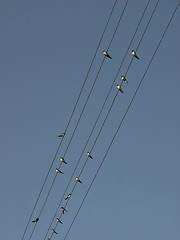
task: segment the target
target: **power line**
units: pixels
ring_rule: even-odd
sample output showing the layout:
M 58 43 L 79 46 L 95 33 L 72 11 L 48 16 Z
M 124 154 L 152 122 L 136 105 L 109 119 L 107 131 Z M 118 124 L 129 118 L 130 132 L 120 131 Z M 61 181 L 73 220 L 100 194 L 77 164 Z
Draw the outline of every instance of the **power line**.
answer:
M 93 132 L 100 117 L 105 105 L 107 101 L 111 91 L 117 78 L 121 68 L 123 64 L 128 52 L 130 47 L 139 27 L 145 13 L 149 4 L 150 0 L 148 0 L 148 1 L 143 12 L 138 24 L 131 40 L 127 49 L 124 57 L 119 68 L 115 78 L 112 84 L 107 96 L 105 100 L 98 116 L 92 129 L 90 134 L 88 138 L 81 154 L 76 165 L 74 170 L 66 187 L 65 191 L 63 195 L 56 211 L 53 217 L 49 227 L 44 238 L 44 240 L 45 240 L 50 229 L 55 218 L 63 200 L 68 188 L 76 170 L 78 166 L 83 154 Z M 56 223 L 55 230 L 57 226 L 57 224 Z M 74 189 L 73 187 L 73 189 L 72 192 Z M 66 208 L 66 205 L 65 206 Z M 61 219 L 61 216 L 60 217 Z
M 179 1 L 172 15 L 160 40 L 149 63 L 138 86 L 131 100 L 123 117 L 114 135 L 106 152 L 98 169 L 87 191 L 76 214 L 65 236 L 64 240 L 65 240 L 79 212 L 90 190 L 94 182 L 96 177 L 97 177 L 98 173 L 101 168 L 108 153 L 120 128 L 131 106 L 138 91 L 150 66 L 159 47 L 169 26 L 179 5 L 180 1 Z
M 102 34 L 97 47 L 91 63 L 84 81 L 81 89 L 74 107 L 67 125 L 65 130 L 65 134 L 68 128 L 73 116 L 78 103 L 83 90 L 87 79 L 90 71 L 94 62 L 96 56 L 102 40 L 108 25 L 113 12 L 116 4 L 117 2 L 117 0 L 115 0 L 114 4 L 111 11 L 108 19 Z M 49 169 L 42 186 L 32 211 L 27 224 L 25 230 L 23 234 L 22 239 L 23 240 L 27 230 L 29 224 L 31 220 L 32 216 L 34 212 L 40 197 L 43 190 L 46 182 L 48 178 L 50 172 L 55 160 L 61 145 L 63 140 L 63 138 L 62 138 L 57 150 L 54 157 Z
M 63 158 L 64 158 L 68 150 L 74 135 L 76 131 L 82 116 L 86 106 L 91 94 L 97 79 L 99 75 L 101 69 L 103 65 L 105 58 L 106 57 L 104 57 L 97 74 L 90 91 L 83 108 L 78 120 L 75 127 L 70 139 L 70 140 L 63 156 Z M 127 4 L 129 0 L 127 0 L 121 15 L 117 24 L 115 30 L 108 46 L 107 51 L 108 51 L 111 45 L 118 28 L 118 27 L 120 23 L 126 8 Z M 57 172 L 56 174 L 51 185 L 46 198 L 44 202 L 40 212 L 39 217 L 39 219 L 41 215 L 45 205 L 47 201 L 53 186 L 56 178 L 57 176 Z M 29 240 L 30 240 L 33 234 L 36 227 L 37 223 L 36 223 L 31 233 Z M 59 167 L 60 168 L 62 163 L 61 163 Z M 66 130 L 65 131 L 66 133 Z
M 115 101 L 119 91 L 118 90 L 112 102 L 108 112 L 99 131 L 92 147 L 90 151 L 91 153 L 98 139 L 101 132 L 108 117 Z M 140 42 L 141 43 L 142 40 L 148 27 L 153 15 L 154 15 L 155 10 L 157 7 L 159 0 L 158 0 L 152 13 L 150 19 L 147 24 L 145 29 L 142 35 Z M 56 215 L 62 201 L 64 197 L 65 193 L 64 193 L 63 197 L 60 202 L 52 221 L 50 226 L 47 232 L 46 235 L 47 236 L 48 231 L 49 231 L 53 221 Z M 85 167 L 88 160 L 88 158 L 87 158 L 84 164 L 78 177 L 80 178 L 81 175 Z M 72 194 L 73 193 L 77 183 L 76 182 L 71 192 L 71 196 Z M 146 6 L 142 16 L 144 15 L 146 9 L 149 3 L 149 0 Z M 116 76 L 116 77 L 114 81 L 112 82 L 114 83 L 118 75 L 117 73 Z M 57 222 L 54 229 L 56 229 L 56 228 L 58 224 Z M 67 206 L 68 202 L 68 200 L 65 205 L 65 207 Z M 62 212 L 59 218 L 60 219 L 62 215 Z M 135 32 L 136 34 L 137 29 L 137 27 Z M 142 19 L 142 17 L 141 17 L 140 22 Z M 138 44 L 139 47 L 141 45 L 139 44 Z M 132 42 L 131 40 L 130 44 Z M 130 48 L 130 47 L 131 46 L 127 47 Z M 138 25 L 139 27 L 139 22 Z M 134 34 L 133 37 L 135 36 Z M 128 70 L 129 72 L 129 67 Z M 119 69 L 118 72 L 119 74 Z M 52 233 L 51 236 L 52 238 Z M 122 66 L 121 64 L 120 66 Z M 127 54 L 127 51 L 126 52 Z M 122 83 L 121 84 L 122 86 Z M 82 157 L 82 154 L 81 155 Z M 72 176 L 71 177 L 72 179 Z

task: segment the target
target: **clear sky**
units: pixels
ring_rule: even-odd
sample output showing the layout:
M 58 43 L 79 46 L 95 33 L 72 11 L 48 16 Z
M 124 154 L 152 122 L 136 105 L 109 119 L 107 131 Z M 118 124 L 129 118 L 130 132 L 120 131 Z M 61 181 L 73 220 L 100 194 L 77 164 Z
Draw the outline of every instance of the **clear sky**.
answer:
M 0 30 L 1 34 L 0 73 L 0 109 L 1 113 L 0 138 L 1 151 L 0 184 L 1 193 L 0 218 L 1 240 L 21 239 L 36 199 L 60 141 L 57 136 L 65 129 L 99 41 L 114 2 L 106 0 L 77 1 L 37 0 L 26 1 L 20 0 L 0 0 Z M 180 137 L 180 83 L 179 72 L 180 62 L 179 58 L 180 52 L 180 9 L 178 9 L 128 114 L 113 144 L 101 170 L 69 234 L 67 239 L 89 239 L 158 240 L 180 240 L 180 190 L 180 153 L 179 149 Z M 109 50 L 112 60 L 106 58 L 82 118 L 66 155 L 67 165 L 62 166 L 63 175 L 58 175 L 32 239 L 43 239 L 70 177 L 115 76 L 147 2 L 143 0 L 129 1 L 126 10 Z M 159 3 L 148 29 L 137 52 L 141 61 L 134 59 L 127 76 L 128 84 L 122 86 L 124 93 L 118 95 L 102 132 L 92 153 L 94 160 L 89 160 L 81 177 L 83 184 L 78 184 L 67 206 L 68 212 L 62 218 L 63 224 L 57 227 L 58 234 L 51 239 L 63 239 L 112 138 L 131 98 L 146 68 L 178 1 L 174 0 L 164 0 Z M 126 1 L 120 0 L 117 3 L 88 78 L 82 95 L 39 202 L 33 215 L 33 219 L 37 217 L 60 162 L 59 157 L 63 155 L 103 58 L 102 51 L 106 50 Z M 124 74 L 132 57 L 131 50 L 136 48 L 155 5 L 156 1 L 151 1 L 116 82 L 104 111 L 84 154 L 75 176 L 78 175 L 86 159 L 86 153 L 91 147 L 117 90 L 116 85 L 121 82 L 119 77 Z M 31 222 L 24 239 L 28 240 L 33 227 Z M 70 192 L 75 182 L 74 178 L 67 193 Z

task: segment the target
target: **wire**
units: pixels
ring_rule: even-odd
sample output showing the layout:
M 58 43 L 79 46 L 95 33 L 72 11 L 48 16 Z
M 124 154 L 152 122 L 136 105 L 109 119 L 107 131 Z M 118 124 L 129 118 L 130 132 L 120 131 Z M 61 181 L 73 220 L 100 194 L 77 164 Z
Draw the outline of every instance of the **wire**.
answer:
M 77 163 L 69 181 L 66 188 L 64 193 L 59 204 L 57 209 L 53 217 L 49 227 L 44 238 L 44 240 L 45 240 L 49 231 L 56 216 L 62 202 L 69 186 L 72 179 L 80 161 L 87 145 L 93 132 L 100 117 L 106 102 L 109 96 L 115 82 L 126 57 L 130 47 L 139 27 L 145 13 L 149 4 L 150 0 L 148 0 L 148 1 L 143 12 L 139 22 L 134 33 L 132 38 L 130 42 L 124 57 L 119 68 L 115 78 L 113 82 L 103 105 L 97 118 L 89 136 L 84 147 L 79 159 Z M 72 195 L 73 190 L 74 192 L 75 185 L 73 189 L 71 192 Z M 57 225 L 57 223 L 55 227 L 54 229 L 56 229 Z M 66 205 L 65 206 L 66 208 Z M 60 217 L 61 219 L 61 216 Z
M 160 40 L 149 63 L 138 86 L 131 100 L 123 117 L 114 135 L 106 152 L 98 169 L 87 191 L 76 214 L 64 238 L 64 240 L 65 240 L 79 212 L 90 190 L 101 168 L 108 153 L 114 141 L 115 137 L 116 137 L 121 126 L 131 106 L 138 91 L 141 85 L 148 70 L 151 64 L 158 49 L 170 24 L 179 5 L 180 1 L 179 1 L 172 15 Z
M 108 25 L 113 12 L 116 4 L 117 2 L 117 0 L 115 0 L 115 1 L 110 14 L 104 29 L 99 42 L 94 55 L 91 63 L 86 76 L 83 84 L 79 94 L 76 102 L 72 112 L 70 118 L 66 127 L 65 132 L 66 133 L 73 116 L 78 103 L 83 90 L 85 84 L 88 77 L 90 71 L 94 62 L 97 52 L 99 48 L 104 35 Z M 63 140 L 63 138 L 62 138 L 57 150 L 54 157 L 49 169 L 42 186 L 39 194 L 38 195 L 38 196 L 32 211 L 27 224 L 25 230 L 23 234 L 22 239 L 23 240 L 27 230 L 29 224 L 31 220 L 31 219 L 36 207 L 42 192 L 45 184 L 47 180 L 51 169 L 53 165 L 59 150 Z
M 153 11 L 149 20 L 143 33 L 136 49 L 136 51 L 137 51 L 140 45 L 146 31 L 149 25 L 149 23 L 150 23 L 156 9 L 159 2 L 158 0 Z M 127 75 L 127 71 L 128 72 L 134 58 L 133 56 L 131 60 L 131 61 L 126 71 L 125 76 Z
M 108 112 L 99 131 L 94 143 L 90 151 L 91 153 L 99 137 L 101 132 L 108 117 L 115 101 L 117 96 L 119 92 L 119 90 L 118 90 L 112 102 Z M 85 167 L 88 160 L 88 156 L 83 166 L 79 175 L 79 179 Z M 144 37 L 146 31 L 150 21 L 148 21 L 147 25 L 144 31 L 142 36 Z M 150 18 L 151 19 L 154 14 L 156 7 L 157 9 L 157 3 L 154 9 Z M 76 182 L 71 192 L 71 196 L 72 194 L 73 193 L 77 183 Z M 58 210 L 62 201 L 62 199 L 56 211 L 56 214 Z M 54 229 L 56 229 L 56 228 L 58 224 L 57 222 Z M 65 205 L 65 207 L 67 206 L 68 202 L 68 200 Z M 62 215 L 62 212 L 59 218 L 60 219 Z M 141 42 L 143 38 L 141 38 L 140 42 L 141 44 Z M 54 216 L 53 220 L 55 218 L 55 214 Z M 123 82 L 124 81 L 122 81 L 121 86 Z M 117 78 L 118 73 L 116 76 Z M 51 225 L 49 228 L 50 230 Z M 52 238 L 53 233 L 51 236 Z M 158 4 L 159 0 L 157 2 Z M 52 225 L 52 222 L 51 223 Z
M 78 126 L 84 111 L 91 94 L 97 79 L 104 62 L 105 58 L 105 55 L 101 64 L 97 74 L 90 91 L 83 108 L 78 120 L 75 127 L 69 142 L 64 154 L 63 158 L 64 158 L 68 150 L 74 135 Z M 118 28 L 118 27 L 120 23 L 126 8 L 127 4 L 129 0 L 127 0 L 123 10 L 116 27 L 112 37 L 108 46 L 107 51 L 108 51 L 111 45 Z M 47 201 L 53 186 L 56 178 L 57 176 L 57 172 L 50 187 L 49 191 L 45 200 L 43 204 L 43 206 L 40 212 L 39 217 L 39 219 L 41 215 L 45 205 Z M 30 240 L 33 234 L 36 227 L 37 223 L 35 224 L 29 239 Z M 59 167 L 60 168 L 62 163 L 61 163 Z M 66 130 L 65 131 L 66 133 Z

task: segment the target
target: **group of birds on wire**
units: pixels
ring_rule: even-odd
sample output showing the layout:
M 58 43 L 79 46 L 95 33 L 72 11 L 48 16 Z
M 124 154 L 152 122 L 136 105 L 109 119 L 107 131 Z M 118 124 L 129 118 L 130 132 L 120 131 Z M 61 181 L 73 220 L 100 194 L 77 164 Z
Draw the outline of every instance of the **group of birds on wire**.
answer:
M 72 113 L 69 121 L 66 128 L 64 133 L 61 134 L 57 137 L 60 137 L 62 139 L 59 146 L 52 163 L 42 187 L 39 195 L 35 204 L 35 206 L 31 214 L 30 218 L 30 220 L 35 209 L 37 203 L 41 194 L 43 188 L 48 176 L 49 172 L 50 171 L 55 159 L 62 142 L 62 141 L 66 134 L 67 129 L 72 118 L 72 116 L 79 100 L 84 84 L 83 83 L 83 87 L 81 89 L 79 96 Z M 70 199 L 74 189 L 74 187 L 71 193 L 70 193 L 64 198 L 64 195 L 62 196 L 66 201 L 66 205 L 62 207 L 61 206 L 62 214 L 69 211 L 66 208 L 67 203 L 69 199 Z M 152 16 L 153 15 L 159 1 L 160 0 L 158 0 L 154 10 L 147 25 L 143 34 L 136 50 L 137 50 L 143 37 L 146 30 L 148 26 Z M 150 1 L 151 0 L 148 0 L 148 2 L 146 6 L 137 28 L 133 37 L 128 48 L 129 50 L 129 48 L 136 33 L 143 16 L 146 9 Z M 122 83 L 124 82 L 128 83 L 126 76 L 127 72 L 128 71 L 131 64 L 130 62 L 130 64 L 127 71 L 126 72 L 126 74 L 121 76 Z M 108 58 L 111 59 L 112 59 L 108 52 L 109 47 L 108 46 L 107 51 L 103 51 L 103 55 Z M 136 52 L 137 51 L 132 50 L 132 53 L 133 57 L 139 60 L 139 58 Z M 67 163 L 64 159 L 65 154 L 62 158 L 61 156 L 60 159 L 61 164 L 67 164 Z M 41 213 L 42 213 L 42 208 L 40 214 L 35 220 L 31 221 L 34 223 L 36 223 L 39 221 Z M 57 174 L 64 174 L 60 169 L 60 167 L 55 169 Z M 122 93 L 124 93 L 121 87 L 122 85 L 117 84 L 117 89 Z M 82 182 L 79 175 L 78 177 L 75 178 L 77 184 L 78 183 L 82 183 Z M 52 234 L 58 234 L 56 227 L 51 229 L 52 230 Z M 91 154 L 92 148 L 91 151 L 87 152 L 87 157 L 93 159 L 92 155 Z M 108 22 L 109 20 L 116 4 L 117 0 L 116 0 L 111 11 L 110 17 L 109 16 Z M 58 218 L 56 218 L 57 223 L 63 224 L 60 217 Z M 51 190 L 53 184 L 52 184 L 49 192 L 43 205 L 44 208 L 44 206 Z M 160 44 L 159 44 L 147 68 L 148 69 L 153 58 Z M 88 73 L 85 79 L 85 82 L 89 73 L 89 71 L 92 65 L 89 67 Z M 98 47 L 95 53 L 94 57 L 95 57 L 98 49 L 99 48 L 99 44 Z M 22 239 L 23 239 L 28 225 L 27 225 Z M 67 189 L 69 185 L 69 182 L 64 193 L 65 194 Z M 29 240 L 31 239 L 33 233 L 34 232 L 32 232 Z M 75 169 L 72 175 L 72 177 L 76 169 L 77 165 L 76 165 Z M 79 122 L 79 119 L 78 121 L 75 129 L 76 131 L 76 128 Z M 85 197 L 82 202 L 83 204 L 84 199 L 85 199 L 87 195 L 86 193 Z M 76 213 L 76 215 L 72 223 L 73 223 L 77 215 Z M 175 10 L 176 10 L 179 4 L 178 2 L 178 4 Z M 127 51 L 125 55 L 125 57 L 128 51 L 127 49 Z M 103 163 L 104 159 L 103 157 L 103 160 L 101 164 Z M 97 174 L 100 168 L 98 168 Z M 107 25 L 107 23 L 105 28 L 106 30 Z M 115 31 L 116 33 L 117 28 L 117 26 Z M 70 141 L 71 143 L 72 138 L 72 136 Z M 109 147 L 107 151 L 108 152 L 110 147 Z M 102 36 L 101 38 L 100 42 L 102 40 Z M 93 57 L 93 61 L 92 62 L 93 64 L 94 59 Z M 122 65 L 121 65 L 119 69 L 120 71 L 120 69 Z M 106 116 L 105 120 L 105 122 L 107 118 Z M 95 122 L 95 126 L 96 124 L 98 122 Z M 101 128 L 100 132 L 102 130 L 102 126 Z M 106 152 L 105 156 L 105 158 L 107 154 Z M 50 238 L 48 238 L 48 240 L 52 239 Z M 126 8 L 124 8 L 123 13 L 125 9 Z M 117 25 L 118 26 L 120 20 Z M 123 59 L 122 63 L 123 63 L 124 59 Z M 110 110 L 107 115 L 108 116 Z M 94 178 L 92 182 L 93 182 L 95 178 Z M 71 224 L 70 229 L 72 225 L 73 224 Z M 35 227 L 34 227 L 33 231 L 34 231 Z M 146 69 L 145 74 L 147 71 Z M 144 73 L 143 78 L 145 75 Z M 72 133 L 74 134 L 75 131 Z M 91 183 L 90 188 L 92 185 Z M 175 13 L 174 11 L 173 15 Z M 88 98 L 90 96 L 89 94 Z M 126 111 L 125 115 L 127 113 Z M 86 143 L 85 147 L 87 145 Z M 121 19 L 122 15 L 120 18 Z M 114 37 L 115 33 L 113 36 Z M 163 36 L 162 39 L 164 36 L 163 34 Z M 160 43 L 162 40 L 161 38 L 161 40 Z M 110 44 L 112 41 L 111 39 L 111 41 Z M 107 98 L 105 101 L 106 102 Z M 130 105 L 132 102 L 131 100 L 131 102 Z M 100 113 L 101 115 L 101 110 Z M 124 116 L 123 119 L 124 121 Z M 99 137 L 99 132 L 98 135 Z M 92 149 L 94 146 L 93 144 L 93 146 Z M 66 150 L 67 151 L 68 147 Z M 82 169 L 81 172 L 82 174 Z M 90 187 L 88 190 L 89 191 Z M 81 203 L 81 205 L 80 208 L 82 205 Z M 57 211 L 59 208 L 58 206 L 58 208 Z M 29 219 L 29 221 L 28 224 L 30 221 Z
M 103 55 L 108 58 L 111 59 L 113 58 L 107 53 L 109 52 L 103 51 Z M 133 52 L 131 52 L 134 57 L 139 60 L 139 58 L 134 50 L 131 51 Z M 118 83 L 117 88 L 121 93 L 124 93 L 120 85 Z M 62 213 L 68 212 L 66 208 L 65 207 L 61 207 Z M 60 161 L 65 164 L 67 164 L 67 163 L 62 156 L 61 158 L 60 156 Z M 125 76 L 121 76 L 122 81 L 126 82 L 127 83 L 129 82 L 127 81 Z M 55 169 L 57 173 L 64 174 L 60 169 L 57 168 Z M 58 137 L 63 138 L 65 136 L 65 132 L 63 133 L 59 135 L 58 136 Z M 87 156 L 92 159 L 93 159 L 92 154 L 91 156 L 90 152 L 87 152 Z M 82 181 L 78 178 L 80 177 L 76 177 L 75 180 L 80 183 L 82 184 Z M 70 196 L 71 198 L 71 193 L 69 193 L 67 197 L 66 196 L 65 200 L 69 200 Z M 39 221 L 39 217 L 36 218 L 36 219 L 31 222 L 36 223 Z M 57 234 L 58 234 L 55 229 L 52 228 L 52 233 Z M 56 218 L 57 222 L 63 224 L 61 220 L 58 218 Z M 50 238 L 47 239 L 50 240 Z

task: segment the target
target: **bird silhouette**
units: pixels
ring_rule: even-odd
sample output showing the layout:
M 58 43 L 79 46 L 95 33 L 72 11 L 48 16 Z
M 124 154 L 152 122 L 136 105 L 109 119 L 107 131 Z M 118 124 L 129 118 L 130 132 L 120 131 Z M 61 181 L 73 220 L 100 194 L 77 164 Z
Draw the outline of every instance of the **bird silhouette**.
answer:
M 121 76 L 121 78 L 124 82 L 128 83 L 128 81 L 127 81 L 125 76 Z
M 60 156 L 60 161 L 63 163 L 67 164 L 67 163 L 62 156 L 61 158 Z
M 121 92 L 124 93 L 120 85 L 117 85 L 117 89 Z
M 61 207 L 63 215 L 65 211 L 66 212 L 68 211 L 63 207 Z
M 33 222 L 38 222 L 39 220 L 38 216 L 36 219 L 31 222 L 35 223 Z
M 63 134 L 58 135 L 58 137 L 64 137 L 65 135 L 65 133 L 61 133 Z
M 56 167 L 56 172 L 58 173 L 65 174 L 57 168 Z
M 52 233 L 59 234 L 53 229 L 52 229 Z
M 87 152 L 87 156 L 92 159 L 93 159 L 93 158 L 90 153 L 91 152 Z
M 63 224 L 61 220 L 59 218 L 55 219 L 58 220 L 56 221 L 60 223 Z
M 70 198 L 71 197 L 71 193 L 69 194 L 68 195 L 65 199 L 66 200 Z
M 132 55 L 139 60 L 139 58 L 134 50 L 132 50 Z
M 82 181 L 77 177 L 76 176 L 76 181 L 80 183 L 82 183 Z
M 103 51 L 103 55 L 111 59 L 113 58 L 105 51 Z

